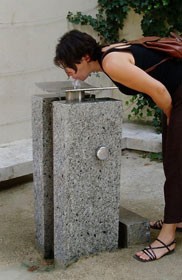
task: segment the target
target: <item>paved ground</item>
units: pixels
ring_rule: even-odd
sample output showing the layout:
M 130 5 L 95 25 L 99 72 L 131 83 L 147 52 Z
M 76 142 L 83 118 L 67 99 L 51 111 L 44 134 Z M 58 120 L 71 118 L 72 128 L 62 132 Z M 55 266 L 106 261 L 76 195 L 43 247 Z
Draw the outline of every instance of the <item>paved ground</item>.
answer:
M 132 258 L 132 255 L 143 246 L 141 245 L 126 249 L 121 249 L 111 253 L 107 252 L 81 259 L 69 267 L 65 270 L 57 269 L 53 269 L 51 265 L 46 266 L 35 248 L 34 229 L 34 212 L 33 185 L 31 181 L 23 184 L 15 184 L 6 189 L 0 188 L 0 220 L 1 224 L 0 229 L 0 280 L 62 280 L 133 280 L 150 279 L 160 280 L 164 279 L 171 280 L 182 280 L 182 271 L 181 266 L 182 262 L 182 233 L 177 233 L 177 246 L 175 254 L 165 257 L 158 261 L 149 263 L 141 263 Z M 121 183 L 121 205 L 126 208 L 150 219 L 154 219 L 157 217 L 162 217 L 163 209 L 163 200 L 162 191 L 164 178 L 162 167 L 162 163 L 151 162 L 149 159 L 143 158 L 138 153 L 125 151 L 122 158 Z M 155 238 L 158 232 L 152 231 L 152 238 Z M 28 270 L 35 270 L 34 273 Z M 39 269 L 35 269 L 38 264 Z M 47 272 L 48 268 L 51 271 Z

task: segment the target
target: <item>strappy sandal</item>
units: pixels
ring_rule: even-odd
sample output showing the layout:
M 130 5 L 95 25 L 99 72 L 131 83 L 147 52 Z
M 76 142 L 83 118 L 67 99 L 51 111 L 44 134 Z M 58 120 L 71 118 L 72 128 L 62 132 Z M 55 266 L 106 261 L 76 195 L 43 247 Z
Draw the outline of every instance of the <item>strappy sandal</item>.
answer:
M 142 252 L 143 252 L 150 258 L 148 259 L 143 259 L 139 257 L 141 256 L 134 255 L 133 257 L 137 260 L 143 262 L 148 262 L 157 260 L 161 258 L 166 255 L 168 255 L 174 253 L 175 249 L 170 250 L 169 247 L 177 242 L 175 240 L 171 242 L 171 243 L 167 245 L 159 239 L 155 239 L 159 242 L 164 246 L 155 247 L 151 247 L 151 245 L 150 245 L 142 250 Z M 167 251 L 164 255 L 157 259 L 156 255 L 154 251 L 156 249 L 162 249 L 165 248 L 167 249 Z
M 153 229 L 157 230 L 161 230 L 163 225 L 163 220 L 157 220 L 152 226 L 150 223 L 150 228 Z M 176 231 L 178 232 L 182 232 L 182 228 L 178 227 L 176 227 Z
M 150 228 L 153 229 L 159 230 L 162 229 L 163 224 L 163 220 L 157 220 L 157 222 L 156 220 L 152 226 L 150 223 Z

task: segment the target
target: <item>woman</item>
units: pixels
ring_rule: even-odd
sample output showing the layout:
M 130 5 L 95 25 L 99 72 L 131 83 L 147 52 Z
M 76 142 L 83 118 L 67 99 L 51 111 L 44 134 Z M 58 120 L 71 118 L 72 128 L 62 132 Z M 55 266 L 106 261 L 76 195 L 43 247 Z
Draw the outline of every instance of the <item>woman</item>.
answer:
M 68 76 L 75 79 L 84 80 L 93 72 L 104 72 L 113 82 L 119 89 L 123 93 L 130 95 L 141 93 L 151 98 L 164 113 L 163 130 L 164 169 L 166 177 L 166 181 L 164 187 L 165 202 L 164 217 L 164 222 L 157 239 L 148 247 L 141 251 L 136 253 L 134 257 L 138 260 L 145 262 L 156 260 L 175 251 L 175 234 L 177 223 L 182 222 L 182 62 L 176 59 L 168 60 L 161 64 L 154 70 L 147 74 L 145 70 L 156 64 L 166 57 L 166 54 L 148 49 L 138 45 L 126 46 L 120 43 L 102 47 L 89 35 L 76 30 L 72 30 L 64 35 L 60 40 L 56 48 L 56 55 L 53 62 L 58 66 L 64 69 Z

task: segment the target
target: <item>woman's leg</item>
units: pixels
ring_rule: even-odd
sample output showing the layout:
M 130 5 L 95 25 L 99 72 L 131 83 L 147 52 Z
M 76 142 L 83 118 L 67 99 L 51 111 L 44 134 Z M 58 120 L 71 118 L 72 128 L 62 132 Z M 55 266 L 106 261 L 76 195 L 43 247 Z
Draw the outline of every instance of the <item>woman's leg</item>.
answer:
M 182 84 L 177 90 L 174 95 L 173 100 L 173 107 L 170 121 L 169 125 L 163 134 L 163 141 L 164 169 L 166 180 L 164 187 L 165 206 L 164 215 L 164 223 L 158 237 L 163 243 L 167 245 L 171 244 L 167 249 L 164 245 L 164 248 L 158 249 L 149 249 L 152 248 L 161 247 L 160 241 L 156 240 L 149 246 L 152 246 L 148 249 L 149 255 L 142 251 L 135 254 L 141 260 L 150 260 L 150 253 L 154 252 L 156 259 L 158 259 L 165 255 L 168 251 L 168 248 L 171 252 L 175 247 L 175 243 L 171 243 L 175 240 L 176 223 L 182 222 Z
M 171 144 L 169 140 L 168 142 L 167 139 L 167 130 L 168 132 L 167 119 L 166 117 L 163 113 L 162 120 L 162 151 L 164 167 L 164 172 L 165 170 L 165 163 L 166 149 L 169 149 L 170 151 L 170 146 Z M 159 220 L 155 221 L 151 221 L 150 224 L 151 228 L 157 229 L 161 229 L 164 221 L 162 220 Z M 182 222 L 178 222 L 180 223 L 177 223 L 177 230 L 181 231 L 182 229 Z M 178 95 L 181 91 L 181 96 L 182 94 L 182 89 L 179 88 Z M 182 108 L 181 110 L 179 109 L 180 112 L 178 113 L 181 115 Z M 177 151 L 179 147 L 177 143 Z M 169 146 L 169 148 L 167 148 L 167 146 L 168 144 Z M 165 175 L 167 175 L 167 172 L 165 172 Z M 180 101 L 179 103 L 179 108 L 180 106 Z M 173 166 L 173 162 L 171 165 Z M 180 118 L 182 117 L 180 116 L 179 116 Z M 168 184 L 168 182 L 165 183 Z M 170 163 L 169 166 L 170 168 Z M 169 142 L 169 144 L 167 143 Z M 176 92 L 177 94 L 177 91 Z M 172 125 L 173 127 L 173 124 Z
M 164 223 L 170 224 L 175 222 L 176 223 L 182 222 L 182 85 L 174 92 L 173 101 L 173 107 L 170 121 L 169 125 L 167 129 L 167 136 L 163 143 L 165 144 L 164 151 L 164 160 L 163 158 L 164 166 L 164 170 L 166 178 L 164 189 L 165 204 L 164 217 Z

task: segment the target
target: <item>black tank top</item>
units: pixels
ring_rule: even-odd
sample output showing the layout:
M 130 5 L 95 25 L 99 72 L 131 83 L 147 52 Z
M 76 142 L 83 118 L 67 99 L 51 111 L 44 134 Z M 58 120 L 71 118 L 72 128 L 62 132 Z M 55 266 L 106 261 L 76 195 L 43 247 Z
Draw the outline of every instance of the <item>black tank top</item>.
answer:
M 151 76 L 164 84 L 168 90 L 172 97 L 174 92 L 181 83 L 182 85 L 182 60 L 178 60 L 174 58 L 163 63 L 159 65 L 152 71 L 148 73 Z M 100 53 L 98 60 L 102 68 L 102 61 L 105 56 L 109 53 L 114 52 L 131 52 L 134 57 L 136 66 L 144 70 L 145 70 L 154 65 L 158 63 L 163 59 L 167 57 L 165 53 L 148 49 L 142 46 L 136 45 L 132 45 L 125 49 L 112 48 L 105 52 Z M 123 93 L 129 95 L 135 95 L 141 92 L 139 92 L 129 88 L 113 80 L 106 74 L 113 82 L 119 89 Z

